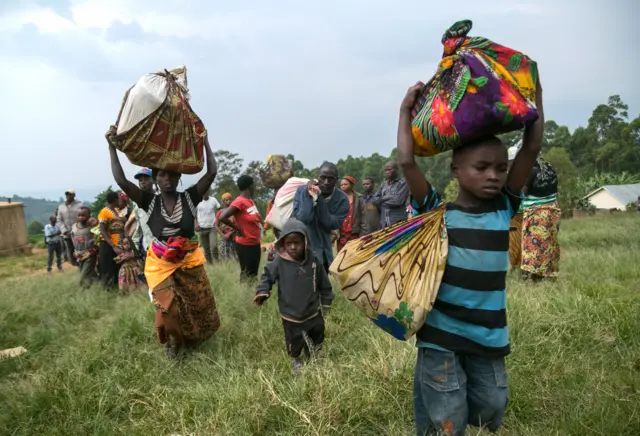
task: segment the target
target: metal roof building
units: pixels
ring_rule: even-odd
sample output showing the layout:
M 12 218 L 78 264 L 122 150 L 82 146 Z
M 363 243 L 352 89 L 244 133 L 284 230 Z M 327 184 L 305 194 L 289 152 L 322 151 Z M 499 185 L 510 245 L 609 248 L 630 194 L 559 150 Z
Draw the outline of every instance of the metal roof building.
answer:
M 625 185 L 606 185 L 592 192 L 583 198 L 588 199 L 590 203 L 598 209 L 613 209 L 626 210 L 626 206 L 630 203 L 636 203 L 636 202 L 640 196 L 640 184 L 629 184 Z

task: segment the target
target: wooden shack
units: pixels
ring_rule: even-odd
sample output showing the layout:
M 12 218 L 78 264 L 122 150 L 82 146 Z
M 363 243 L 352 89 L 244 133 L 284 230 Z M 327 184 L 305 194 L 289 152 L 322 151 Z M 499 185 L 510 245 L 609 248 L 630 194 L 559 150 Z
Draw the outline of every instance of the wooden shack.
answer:
M 25 223 L 24 207 L 22 203 L 16 203 L 0 202 L 0 255 L 18 254 L 30 251 L 26 222 Z

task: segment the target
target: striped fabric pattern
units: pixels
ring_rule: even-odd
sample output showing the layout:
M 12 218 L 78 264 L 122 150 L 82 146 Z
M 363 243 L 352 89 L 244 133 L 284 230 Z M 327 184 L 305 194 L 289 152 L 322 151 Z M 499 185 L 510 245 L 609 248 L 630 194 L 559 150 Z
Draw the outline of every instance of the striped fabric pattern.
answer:
M 522 202 L 522 209 L 553 203 L 557 201 L 557 198 L 555 194 L 552 195 L 541 197 L 532 196 L 530 195 L 524 198 Z
M 447 264 L 434 306 L 418 335 L 417 346 L 490 357 L 506 356 L 510 350 L 506 316 L 506 278 L 509 260 L 509 231 L 510 221 L 520 205 L 522 199 L 504 190 L 501 194 L 480 207 L 470 209 L 451 203 L 447 204 L 445 219 L 449 241 Z M 433 198 L 436 194 L 432 187 L 432 192 L 421 207 L 412 201 L 415 214 L 424 213 L 437 205 Z
M 166 223 L 166 224 L 162 231 L 162 236 L 167 238 L 179 234 L 181 230 L 181 223 L 183 212 L 183 199 L 186 200 L 187 204 L 191 211 L 193 216 L 196 216 L 196 208 L 188 191 L 184 191 L 181 196 L 179 195 L 171 215 L 168 214 L 160 197 L 160 194 L 156 194 L 156 201 L 151 201 L 149 206 L 148 215 L 151 216 L 156 205 L 156 203 L 160 205 L 161 209 L 161 214 Z

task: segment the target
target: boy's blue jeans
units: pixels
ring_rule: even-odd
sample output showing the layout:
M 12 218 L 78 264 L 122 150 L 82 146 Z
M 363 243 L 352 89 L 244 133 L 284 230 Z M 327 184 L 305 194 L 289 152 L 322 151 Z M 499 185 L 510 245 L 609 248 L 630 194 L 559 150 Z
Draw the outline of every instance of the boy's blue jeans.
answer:
M 445 435 L 464 436 L 467 425 L 484 426 L 491 431 L 495 431 L 501 426 L 508 402 L 507 376 L 504 358 L 486 358 L 477 356 L 457 354 L 451 352 L 419 347 L 414 379 L 414 413 L 418 436 Z

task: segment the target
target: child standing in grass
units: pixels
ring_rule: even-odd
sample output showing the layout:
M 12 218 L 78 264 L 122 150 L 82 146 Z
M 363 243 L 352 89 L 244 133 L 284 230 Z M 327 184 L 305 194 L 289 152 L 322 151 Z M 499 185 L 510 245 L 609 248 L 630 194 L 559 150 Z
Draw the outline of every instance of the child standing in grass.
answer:
M 278 281 L 278 304 L 283 323 L 287 352 L 293 360 L 293 368 L 296 372 L 302 365 L 301 357 L 303 350 L 307 357 L 312 357 L 323 347 L 325 327 L 323 315 L 327 313 L 334 296 L 331 285 L 321 259 L 314 255 L 308 244 L 308 235 L 305 224 L 291 217 L 284 226 L 280 239 L 275 243 L 276 255 L 273 261 L 267 264 L 257 288 L 254 303 L 260 306 L 268 299 L 273 285 Z
M 48 249 L 48 256 L 47 271 L 51 273 L 54 253 L 56 257 L 57 269 L 62 272 L 62 262 L 61 258 L 62 254 L 61 235 L 61 231 L 57 223 L 57 219 L 55 215 L 51 215 L 50 218 L 50 223 L 46 225 L 44 229 L 45 239 Z
M 122 241 L 121 247 L 122 251 L 115 259 L 120 268 L 118 276 L 118 284 L 120 291 L 127 292 L 147 285 L 144 276 L 144 270 L 141 258 L 137 255 L 133 249 L 133 245 L 129 237 L 125 237 Z
M 510 351 L 506 317 L 506 276 L 508 265 L 510 219 L 517 213 L 521 202 L 522 190 L 541 148 L 544 121 L 540 86 L 538 82 L 537 107 L 540 118 L 524 132 L 523 145 L 508 172 L 508 151 L 497 137 L 487 137 L 454 150 L 451 170 L 459 185 L 459 193 L 455 201 L 446 205 L 445 219 L 449 243 L 449 251 L 444 275 L 433 307 L 417 336 L 418 355 L 414 379 L 414 412 L 418 435 L 464 435 L 467 425 L 486 426 L 493 432 L 501 426 L 508 402 L 507 378 L 505 360 Z M 411 126 L 411 110 L 424 85 L 419 83 L 410 88 L 402 103 L 399 118 L 397 155 L 412 196 L 413 214 L 423 213 L 438 205 L 437 194 L 415 162 Z
M 79 265 L 80 271 L 80 285 L 84 288 L 91 286 L 97 277 L 96 274 L 97 254 L 98 252 L 93 233 L 91 232 L 92 224 L 89 207 L 81 206 L 78 211 L 76 222 L 72 227 L 71 232 L 74 249 L 74 255 Z

